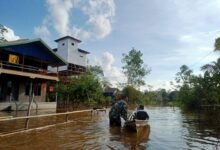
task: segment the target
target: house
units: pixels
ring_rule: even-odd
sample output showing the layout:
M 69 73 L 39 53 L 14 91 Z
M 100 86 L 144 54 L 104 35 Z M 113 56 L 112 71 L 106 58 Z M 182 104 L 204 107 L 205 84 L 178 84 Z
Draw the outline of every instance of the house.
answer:
M 103 94 L 105 97 L 109 97 L 107 96 L 114 98 L 119 91 L 119 89 L 117 88 L 106 87 L 104 90 Z
M 34 95 L 34 99 L 39 103 L 39 108 L 41 101 L 43 104 L 46 100 L 46 95 L 48 84 L 55 83 L 59 81 L 58 71 L 59 67 L 67 64 L 65 60 L 56 54 L 45 42 L 40 39 L 21 39 L 16 41 L 4 42 L 0 42 L 0 109 L 4 109 L 8 105 L 13 105 L 20 106 L 20 109 L 26 109 L 26 106 L 31 96 Z M 50 66 L 56 68 L 57 70 L 53 72 L 47 69 Z
M 61 77 L 61 80 L 63 79 L 62 77 L 66 77 L 75 76 L 79 75 L 85 72 L 86 72 L 87 64 L 87 54 L 89 54 L 89 52 L 85 50 L 79 48 L 79 44 L 82 42 L 80 40 L 75 38 L 71 36 L 64 36 L 54 41 L 57 42 L 57 48 L 53 49 L 54 52 L 62 58 L 67 61 L 67 65 L 60 67 L 59 68 L 59 73 Z

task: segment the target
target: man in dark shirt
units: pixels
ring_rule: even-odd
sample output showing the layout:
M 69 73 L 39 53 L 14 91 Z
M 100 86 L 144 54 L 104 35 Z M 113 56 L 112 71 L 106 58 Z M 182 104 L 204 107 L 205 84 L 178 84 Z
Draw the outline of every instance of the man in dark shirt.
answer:
M 124 99 L 125 99 L 125 96 L 123 95 L 118 95 L 117 97 L 117 101 L 115 102 L 110 110 L 109 114 L 110 126 L 121 126 L 121 116 L 126 122 L 127 118 L 127 104 Z
M 139 105 L 139 106 L 138 110 L 134 113 L 134 118 L 133 119 L 141 120 L 145 120 L 149 119 L 149 115 L 148 114 L 144 109 L 144 105 Z

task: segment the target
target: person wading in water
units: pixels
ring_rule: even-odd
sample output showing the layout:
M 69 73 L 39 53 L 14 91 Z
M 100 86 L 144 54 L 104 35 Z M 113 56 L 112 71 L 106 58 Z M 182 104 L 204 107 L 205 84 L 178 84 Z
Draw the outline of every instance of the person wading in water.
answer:
M 127 115 L 128 111 L 127 104 L 125 100 L 125 98 L 126 98 L 124 94 L 120 94 L 118 95 L 117 96 L 116 101 L 113 105 L 109 112 L 110 127 L 111 126 L 116 126 L 121 127 L 121 116 L 126 122 L 127 120 Z

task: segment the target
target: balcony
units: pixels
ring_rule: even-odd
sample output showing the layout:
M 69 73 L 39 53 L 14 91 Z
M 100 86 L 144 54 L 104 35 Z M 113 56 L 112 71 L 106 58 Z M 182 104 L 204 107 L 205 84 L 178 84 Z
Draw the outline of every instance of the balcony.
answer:
M 48 70 L 37 67 L 27 65 L 19 64 L 13 64 L 5 61 L 1 61 L 0 64 L 0 74 L 9 74 L 13 75 L 29 77 L 35 79 L 35 78 L 51 80 L 59 81 L 58 74 L 57 72 L 53 72 Z

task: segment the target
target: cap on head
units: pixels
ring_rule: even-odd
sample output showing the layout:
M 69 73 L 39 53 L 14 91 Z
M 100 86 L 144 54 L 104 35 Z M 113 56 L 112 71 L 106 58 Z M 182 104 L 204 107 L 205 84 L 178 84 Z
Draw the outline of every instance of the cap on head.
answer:
M 122 92 L 118 92 L 116 95 L 116 96 L 118 100 L 123 99 L 127 98 L 126 97 L 124 93 Z
M 140 104 L 142 105 L 139 105 L 139 109 L 143 110 L 144 109 L 144 105 Z

